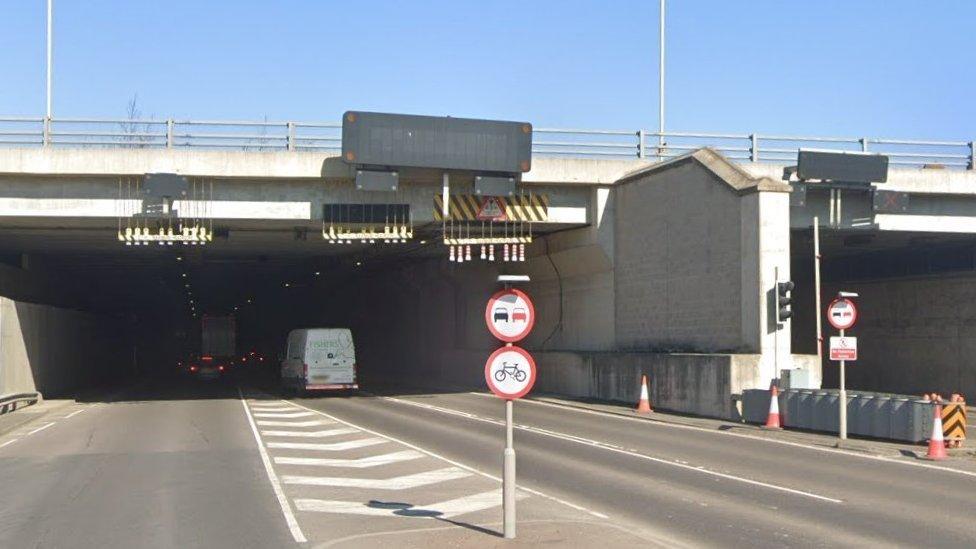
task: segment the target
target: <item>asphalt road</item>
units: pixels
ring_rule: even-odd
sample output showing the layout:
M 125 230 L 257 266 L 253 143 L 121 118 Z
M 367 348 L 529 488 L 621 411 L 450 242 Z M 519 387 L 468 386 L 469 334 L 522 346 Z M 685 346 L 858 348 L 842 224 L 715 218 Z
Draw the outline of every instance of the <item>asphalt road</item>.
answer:
M 183 381 L 167 385 L 152 385 L 100 401 L 71 404 L 0 436 L 0 547 L 288 547 L 292 546 L 387 547 L 635 546 L 809 547 L 818 546 L 976 546 L 976 475 L 912 461 L 895 462 L 859 455 L 578 410 L 538 402 L 518 401 L 515 414 L 519 485 L 519 538 L 515 543 L 501 539 L 500 477 L 504 404 L 492 396 L 467 393 L 419 394 L 384 393 L 286 400 L 254 389 Z

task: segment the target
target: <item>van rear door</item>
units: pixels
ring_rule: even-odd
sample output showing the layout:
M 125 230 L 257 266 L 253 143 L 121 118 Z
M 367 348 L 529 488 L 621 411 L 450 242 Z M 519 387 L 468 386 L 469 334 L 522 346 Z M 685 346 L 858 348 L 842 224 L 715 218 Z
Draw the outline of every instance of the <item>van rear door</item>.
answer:
M 350 329 L 315 329 L 308 332 L 306 344 L 306 362 L 308 366 L 308 376 L 306 382 L 306 389 L 333 389 L 356 388 L 355 366 L 356 362 L 355 350 Z

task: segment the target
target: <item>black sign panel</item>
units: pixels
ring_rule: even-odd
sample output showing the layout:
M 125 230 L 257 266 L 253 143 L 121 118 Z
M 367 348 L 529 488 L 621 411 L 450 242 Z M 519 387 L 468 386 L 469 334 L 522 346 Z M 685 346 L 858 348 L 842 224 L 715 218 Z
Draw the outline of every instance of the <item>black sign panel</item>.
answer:
M 410 209 L 409 204 L 395 204 L 368 203 L 364 204 L 323 204 L 323 218 L 326 223 L 355 224 L 363 224 L 404 223 L 410 220 Z
M 343 116 L 342 144 L 342 158 L 346 163 L 362 166 L 411 167 L 506 173 L 528 172 L 531 167 L 532 127 L 529 123 L 350 111 Z
M 807 180 L 811 179 L 863 183 L 880 183 L 887 181 L 888 163 L 888 156 L 874 154 L 822 151 L 800 150 L 798 154 L 797 177 L 802 180 Z

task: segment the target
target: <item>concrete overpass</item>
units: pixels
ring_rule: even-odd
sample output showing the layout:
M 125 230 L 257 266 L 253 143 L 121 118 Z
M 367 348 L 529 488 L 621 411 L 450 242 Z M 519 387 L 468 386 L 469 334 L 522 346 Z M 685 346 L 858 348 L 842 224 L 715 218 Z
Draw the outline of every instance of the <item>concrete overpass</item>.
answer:
M 526 272 L 534 281 L 527 287 L 542 314 L 528 343 L 541 368 L 540 390 L 576 396 L 633 401 L 641 372 L 652 374 L 654 402 L 663 408 L 722 417 L 735 416 L 734 395 L 747 388 L 764 387 L 784 369 L 795 369 L 796 383 L 834 384 L 833 369 L 816 358 L 809 227 L 815 214 L 824 222 L 825 296 L 840 288 L 860 290 L 866 310 L 858 329 L 863 357 L 851 374 L 850 386 L 863 389 L 969 391 L 976 389 L 976 373 L 971 367 L 971 298 L 976 266 L 976 171 L 915 167 L 895 168 L 880 189 L 907 193 L 907 208 L 879 211 L 867 195 L 845 194 L 838 213 L 834 198 L 812 187 L 800 203 L 782 176 L 782 162 L 733 162 L 715 149 L 699 149 L 673 158 L 590 158 L 537 156 L 521 187 L 549 198 L 549 219 L 536 224 L 526 263 L 448 263 L 432 201 L 442 191 L 439 172 L 404 171 L 396 199 L 410 204 L 419 233 L 411 244 L 334 246 L 319 237 L 326 204 L 372 202 L 375 196 L 354 190 L 351 170 L 332 152 L 207 150 L 173 147 L 49 147 L 0 149 L 0 288 L 4 296 L 2 393 L 36 386 L 51 393 L 70 389 L 75 371 L 94 356 L 45 354 L 44 348 L 57 347 L 82 314 L 87 328 L 82 340 L 114 342 L 124 339 L 132 353 L 98 355 L 99 364 L 144 369 L 169 360 L 194 312 L 236 312 L 256 345 L 278 348 L 283 332 L 294 326 L 330 323 L 353 326 L 360 335 L 364 355 L 382 377 L 423 375 L 445 384 L 478 385 L 485 351 L 493 346 L 479 318 L 497 273 Z M 173 172 L 214 183 L 213 207 L 205 214 L 220 232 L 211 246 L 127 248 L 117 241 L 120 181 L 154 172 Z M 776 273 L 797 281 L 797 318 L 778 330 L 770 320 L 770 293 Z M 451 193 L 471 193 L 472 179 L 458 175 L 451 179 Z

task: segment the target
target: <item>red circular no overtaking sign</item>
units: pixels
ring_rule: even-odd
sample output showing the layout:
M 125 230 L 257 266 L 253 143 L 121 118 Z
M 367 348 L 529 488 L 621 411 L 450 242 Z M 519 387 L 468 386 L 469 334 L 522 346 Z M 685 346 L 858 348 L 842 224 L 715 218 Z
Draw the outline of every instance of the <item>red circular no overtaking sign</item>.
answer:
M 485 312 L 485 319 L 488 329 L 493 336 L 506 343 L 513 343 L 524 339 L 531 331 L 535 322 L 535 309 L 531 300 L 523 291 L 516 289 L 505 289 L 497 292 L 490 297 Z

